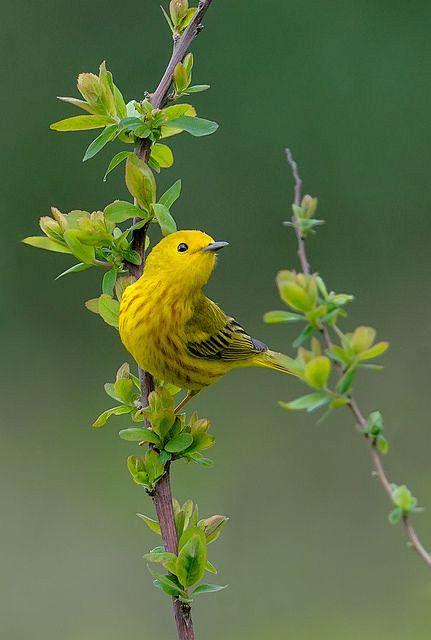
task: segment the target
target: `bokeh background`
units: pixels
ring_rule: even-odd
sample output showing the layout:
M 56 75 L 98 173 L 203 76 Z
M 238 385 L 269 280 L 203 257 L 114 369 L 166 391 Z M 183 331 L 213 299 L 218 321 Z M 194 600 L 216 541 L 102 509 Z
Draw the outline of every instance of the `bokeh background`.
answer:
M 292 184 L 283 149 L 290 145 L 299 163 L 307 191 L 319 197 L 319 214 L 328 222 L 308 244 L 312 264 L 334 290 L 356 294 L 348 325 L 371 323 L 392 345 L 382 374 L 369 373 L 357 382 L 357 392 L 365 411 L 382 410 L 392 450 L 386 462 L 391 480 L 408 483 L 423 505 L 431 505 L 429 390 L 430 354 L 430 131 L 430 2 L 393 0 L 274 2 L 215 0 L 207 16 L 204 31 L 194 45 L 196 82 L 210 82 L 212 90 L 195 98 L 200 114 L 221 123 L 216 135 L 199 140 L 184 135 L 173 140 L 177 164 L 161 176 L 162 188 L 182 176 L 184 192 L 174 211 L 181 227 L 201 228 L 228 242 L 208 292 L 259 338 L 288 353 L 297 328 L 263 325 L 263 311 L 280 307 L 273 279 L 279 268 L 297 266 L 293 236 L 280 222 L 289 216 Z M 154 88 L 168 58 L 169 34 L 156 1 L 19 1 L 3 7 L 1 28 L 2 162 L 2 354 L 1 505 L 1 636 L 13 640 L 118 640 L 128 637 L 167 640 L 175 637 L 169 601 L 152 586 L 142 555 L 158 541 L 133 513 L 153 511 L 148 497 L 129 478 L 124 462 L 134 445 L 118 440 L 117 431 L 128 423 L 120 417 L 100 432 L 89 427 L 95 416 L 110 405 L 102 386 L 127 357 L 115 332 L 83 308 L 83 302 L 98 292 L 98 273 L 86 272 L 55 282 L 54 277 L 70 263 L 67 257 L 38 251 L 20 244 L 20 238 L 37 233 L 37 219 L 54 204 L 63 210 L 100 208 L 125 194 L 120 170 L 103 183 L 101 179 L 110 155 L 104 152 L 83 166 L 80 160 L 92 134 L 60 134 L 49 131 L 47 124 L 77 111 L 55 100 L 55 95 L 76 95 L 75 78 L 80 71 L 94 71 L 104 58 L 128 100 Z M 209 470 L 179 464 L 172 475 L 176 497 L 196 499 L 202 514 L 227 513 L 231 521 L 210 554 L 228 591 L 196 600 L 194 613 L 197 638 L 258 639 L 404 640 L 429 638 L 431 615 L 431 573 L 407 547 L 402 530 L 387 523 L 389 506 L 376 480 L 371 477 L 369 456 L 346 411 L 317 426 L 313 417 L 287 413 L 277 407 L 277 399 L 290 400 L 304 391 L 298 383 L 274 372 L 251 370 L 235 372 L 194 401 L 195 408 L 213 420 L 215 466 Z M 419 531 L 431 546 L 431 511 L 414 517 Z

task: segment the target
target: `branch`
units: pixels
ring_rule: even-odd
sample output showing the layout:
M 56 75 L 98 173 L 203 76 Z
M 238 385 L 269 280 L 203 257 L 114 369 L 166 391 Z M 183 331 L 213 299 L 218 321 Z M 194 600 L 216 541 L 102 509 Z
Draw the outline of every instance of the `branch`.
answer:
M 305 246 L 305 239 L 302 233 L 296 216 L 292 216 L 292 221 L 294 225 L 296 235 L 298 244 L 298 255 L 303 273 L 308 276 L 310 272 L 309 262 L 307 258 Z M 299 175 L 297 164 L 292 155 L 290 149 L 286 149 L 286 153 L 288 161 L 291 167 L 294 180 L 294 204 L 299 207 L 301 203 L 301 193 L 302 181 Z
M 175 67 L 185 56 L 191 43 L 202 28 L 201 21 L 212 0 L 200 0 L 196 13 L 184 32 L 179 38 L 174 33 L 174 43 L 172 55 L 156 90 L 149 98 L 154 108 L 158 109 L 164 106 L 172 81 Z M 165 468 L 165 473 L 156 486 L 153 497 L 155 508 L 161 529 L 162 538 L 166 551 L 178 554 L 178 539 L 172 501 L 172 492 L 170 482 L 170 468 L 168 463 Z M 180 602 L 178 598 L 173 598 L 173 604 L 178 636 L 179 640 L 194 640 L 194 633 L 190 606 Z M 138 252 L 141 258 L 141 263 L 139 266 L 128 264 L 129 273 L 137 279 L 142 275 L 145 263 L 145 246 L 148 224 L 135 232 L 133 238 L 133 249 Z M 154 388 L 154 381 L 152 375 L 139 368 L 139 376 L 141 392 L 141 402 L 143 407 L 148 406 L 148 396 Z M 135 150 L 136 154 L 147 163 L 151 146 L 149 139 L 141 139 Z M 139 218 L 133 221 L 138 222 Z
M 374 471 L 374 472 L 392 503 L 392 488 L 383 466 L 381 457 L 372 439 L 365 435 L 365 439 L 368 443 Z M 403 519 L 404 528 L 411 545 L 426 564 L 431 568 L 431 554 L 425 549 L 412 525 L 408 514 L 404 514 Z M 292 218 L 298 242 L 298 254 L 302 270 L 304 274 L 310 274 L 310 267 L 306 252 L 304 238 L 300 230 L 296 217 L 293 214 Z M 300 207 L 302 182 L 299 174 L 297 164 L 294 159 L 290 150 L 286 148 L 287 159 L 292 171 L 294 182 L 294 204 Z M 352 394 L 350 394 L 348 406 L 353 416 L 356 423 L 359 427 L 364 427 L 367 422 L 357 402 Z M 325 325 L 322 331 L 324 340 L 328 349 L 332 348 L 332 341 L 328 329 Z M 341 365 L 336 365 L 339 372 L 343 373 Z

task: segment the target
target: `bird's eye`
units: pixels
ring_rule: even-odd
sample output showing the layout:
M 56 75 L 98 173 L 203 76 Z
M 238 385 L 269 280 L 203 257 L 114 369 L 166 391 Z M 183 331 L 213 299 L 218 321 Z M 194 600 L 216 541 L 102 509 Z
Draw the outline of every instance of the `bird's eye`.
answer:
M 188 250 L 188 245 L 184 243 L 180 243 L 177 248 L 177 251 L 180 252 L 184 252 Z

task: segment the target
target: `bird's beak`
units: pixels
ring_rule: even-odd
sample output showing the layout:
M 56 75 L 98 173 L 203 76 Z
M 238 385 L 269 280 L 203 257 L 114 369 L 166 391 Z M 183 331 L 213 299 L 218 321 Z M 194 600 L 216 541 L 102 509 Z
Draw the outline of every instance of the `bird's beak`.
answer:
M 217 251 L 224 247 L 228 246 L 229 243 L 224 241 L 218 241 L 209 244 L 202 249 L 203 252 L 210 251 Z

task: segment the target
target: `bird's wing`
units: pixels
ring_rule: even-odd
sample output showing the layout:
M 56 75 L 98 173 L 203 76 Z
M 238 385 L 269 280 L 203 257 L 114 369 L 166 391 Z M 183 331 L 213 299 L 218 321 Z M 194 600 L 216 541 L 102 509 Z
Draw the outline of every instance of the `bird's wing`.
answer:
M 186 334 L 187 348 L 190 354 L 196 357 L 207 359 L 230 360 L 240 360 L 249 358 L 255 354 L 267 351 L 267 346 L 261 342 L 250 337 L 247 333 L 235 319 L 229 317 L 214 303 L 205 297 L 197 306 L 191 319 L 186 326 Z

